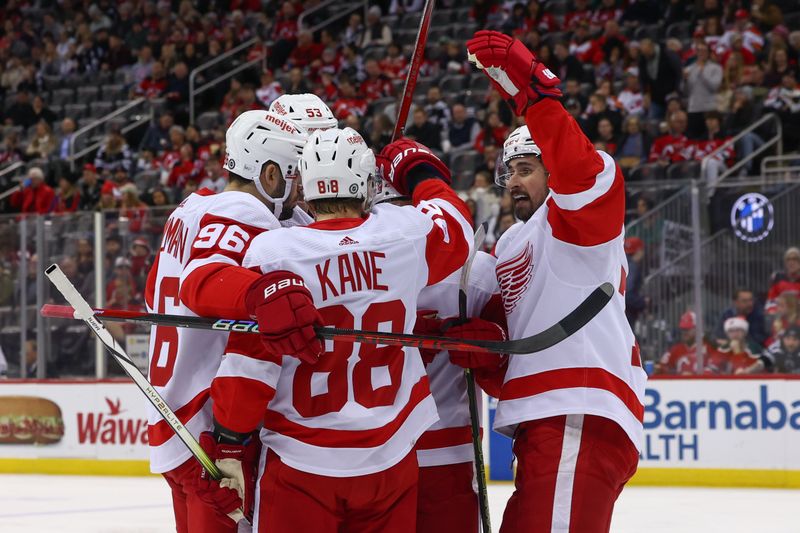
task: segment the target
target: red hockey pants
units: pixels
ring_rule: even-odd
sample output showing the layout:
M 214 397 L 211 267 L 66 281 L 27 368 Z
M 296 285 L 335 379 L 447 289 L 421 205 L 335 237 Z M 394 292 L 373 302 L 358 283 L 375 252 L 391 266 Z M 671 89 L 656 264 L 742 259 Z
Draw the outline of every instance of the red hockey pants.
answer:
M 471 462 L 419 468 L 419 483 L 417 505 L 417 533 L 441 533 L 454 532 L 473 533 L 478 532 L 479 512 L 477 495 L 473 486 L 474 474 L 473 464 Z
M 622 428 L 610 419 L 589 415 L 567 415 L 526 422 L 519 425 L 513 447 L 518 463 L 515 482 L 515 490 L 508 502 L 500 529 L 500 533 L 605 533 L 609 531 L 614 504 L 625 484 L 635 473 L 638 462 L 638 452 Z
M 265 465 L 260 478 L 255 521 L 261 533 L 296 533 L 300 532 L 335 533 L 345 531 L 349 533 L 408 533 L 415 531 L 418 469 L 415 451 L 410 453 L 396 465 L 386 470 L 368 475 L 349 477 L 331 477 L 302 472 L 283 463 L 278 455 L 268 449 Z
M 237 533 L 237 524 L 228 517 L 220 513 L 197 497 L 194 492 L 193 485 L 196 477 L 200 475 L 200 467 L 195 458 L 191 458 L 178 467 L 162 474 L 171 488 L 177 533 Z

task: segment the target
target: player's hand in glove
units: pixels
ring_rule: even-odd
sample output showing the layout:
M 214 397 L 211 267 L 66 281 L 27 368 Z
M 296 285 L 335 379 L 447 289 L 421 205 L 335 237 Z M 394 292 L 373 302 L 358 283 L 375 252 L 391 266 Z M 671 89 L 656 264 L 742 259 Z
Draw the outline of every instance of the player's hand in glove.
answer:
M 502 95 L 517 116 L 522 116 L 528 107 L 544 97 L 560 98 L 562 94 L 559 88 L 561 80 L 552 72 L 520 41 L 496 31 L 482 30 L 475 33 L 472 39 L 467 42 L 468 60 L 489 77 L 493 85 Z
M 437 318 L 437 312 L 434 310 L 418 310 L 415 324 L 413 332 L 416 335 L 441 335 L 441 328 L 444 320 Z M 420 353 L 424 364 L 426 365 L 431 363 L 436 355 L 440 351 L 433 349 L 419 348 Z
M 506 335 L 504 329 L 499 325 L 493 322 L 478 318 L 472 318 L 465 322 L 461 323 L 456 319 L 448 319 L 443 326 L 443 334 L 450 338 L 476 340 L 506 341 Z M 465 350 L 463 351 L 450 350 L 450 362 L 463 368 L 478 369 L 493 369 L 502 364 L 504 356 L 499 354 Z
M 451 179 L 450 170 L 429 148 L 413 140 L 402 138 L 387 145 L 376 159 L 377 164 L 383 177 L 389 181 L 400 194 L 411 196 L 415 187 L 422 181 L 429 179 L 441 179 L 450 185 Z
M 316 335 L 314 327 L 323 325 L 323 320 L 315 306 L 310 292 L 301 277 L 289 271 L 276 271 L 265 274 L 251 285 L 245 298 L 245 302 L 248 313 L 258 321 L 261 339 L 268 351 L 273 354 L 294 356 L 305 362 L 315 363 L 324 351 L 323 344 Z
M 199 443 L 203 449 L 215 463 L 224 477 L 220 480 L 213 480 L 207 470 L 202 468 L 195 485 L 195 492 L 200 499 L 237 523 L 244 518 L 252 520 L 258 460 L 260 453 L 260 440 L 255 436 L 250 436 L 238 443 L 218 442 L 225 439 L 208 430 L 200 435 Z

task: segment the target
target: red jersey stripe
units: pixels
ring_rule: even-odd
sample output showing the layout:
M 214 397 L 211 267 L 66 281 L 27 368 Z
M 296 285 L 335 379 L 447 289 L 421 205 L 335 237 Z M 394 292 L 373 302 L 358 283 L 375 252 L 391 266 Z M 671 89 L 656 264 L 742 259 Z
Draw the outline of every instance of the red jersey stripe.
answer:
M 636 395 L 627 383 L 607 370 L 600 368 L 582 368 L 571 368 L 557 369 L 512 379 L 503 385 L 501 401 L 526 398 L 556 390 L 583 387 L 605 390 L 620 399 L 639 421 L 643 420 L 644 407 L 639 401 Z
M 203 407 L 209 398 L 210 393 L 210 389 L 206 388 L 175 412 L 179 420 L 184 424 L 188 423 Z M 148 426 L 148 437 L 150 446 L 159 446 L 167 442 L 172 437 L 176 435 L 164 419 L 158 422 Z
M 309 445 L 332 448 L 373 448 L 385 444 L 399 429 L 417 405 L 430 395 L 428 378 L 426 374 L 412 388 L 408 402 L 398 414 L 396 418 L 382 427 L 364 430 L 345 430 L 308 427 L 290 420 L 280 413 L 268 409 L 264 419 L 264 428 Z
M 471 444 L 472 440 L 471 426 L 445 428 L 437 430 L 431 430 L 424 433 L 417 442 L 417 450 L 424 450 L 444 448 L 466 444 Z M 483 430 L 481 428 L 481 438 L 483 434 Z

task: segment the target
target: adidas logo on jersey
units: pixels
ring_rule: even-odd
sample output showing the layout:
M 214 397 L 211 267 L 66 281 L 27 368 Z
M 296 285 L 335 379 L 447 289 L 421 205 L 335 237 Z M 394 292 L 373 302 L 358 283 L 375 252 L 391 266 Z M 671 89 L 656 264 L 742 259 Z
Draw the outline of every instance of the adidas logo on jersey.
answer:
M 346 236 L 339 242 L 339 246 L 351 245 L 358 244 L 358 241 L 355 240 L 349 237 L 350 236 Z

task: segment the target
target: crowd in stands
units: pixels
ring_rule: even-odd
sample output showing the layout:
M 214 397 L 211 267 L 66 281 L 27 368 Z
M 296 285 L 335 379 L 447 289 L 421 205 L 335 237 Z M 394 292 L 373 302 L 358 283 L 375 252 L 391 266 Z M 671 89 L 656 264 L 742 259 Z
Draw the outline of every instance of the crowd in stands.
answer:
M 703 366 L 702 373 L 711 374 L 743 374 L 768 372 L 800 374 L 800 248 L 790 246 L 784 254 L 784 269 L 773 274 L 767 295 L 767 301 L 761 306 L 750 287 L 737 289 L 732 296 L 732 305 L 722 313 L 714 327 L 712 336 L 702 341 Z M 678 326 L 680 339 L 661 358 L 655 366 L 655 372 L 666 374 L 698 374 L 696 334 L 696 317 L 693 311 L 687 311 L 681 318 Z
M 327 102 L 341 123 L 360 130 L 377 151 L 391 139 L 398 94 L 402 91 L 423 0 L 383 0 L 312 33 L 306 29 L 332 18 L 332 8 L 315 9 L 320 1 L 232 0 L 228 3 L 144 0 L 33 3 L 22 0 L 8 0 L 0 12 L 0 186 L 19 188 L 1 203 L 2 212 L 50 214 L 119 209 L 135 228 L 148 228 L 152 208 L 173 205 L 192 192 L 205 187 L 219 192 L 228 183 L 222 164 L 226 128 L 241 111 L 265 108 L 281 94 L 314 92 Z M 711 180 L 762 145 L 769 130 L 752 131 L 724 150 L 719 147 L 767 112 L 776 112 L 783 124 L 785 150 L 796 150 L 800 141 L 800 4 L 792 0 L 557 0 L 518 2 L 481 0 L 465 3 L 442 0 L 437 5 L 406 134 L 435 149 L 452 167 L 455 185 L 473 209 L 476 223 L 488 223 L 488 246 L 514 221 L 510 198 L 493 184 L 496 160 L 508 133 L 521 124 L 483 77 L 467 64 L 464 43 L 476 29 L 495 28 L 520 38 L 562 79 L 565 106 L 596 146 L 614 156 L 630 180 L 698 177 L 702 158 L 714 153 L 705 170 Z M 189 79 L 193 69 L 254 38 L 246 59 L 259 59 L 266 49 L 266 69 L 246 70 L 199 96 L 194 123 L 189 116 Z M 113 120 L 106 125 L 97 149 L 74 161 L 70 154 L 98 139 L 74 135 L 81 127 L 140 97 L 153 104 L 154 118 L 146 127 L 129 130 Z M 28 166 L 20 184 L 3 181 L 2 170 L 20 160 Z M 198 75 L 199 85 L 231 69 L 225 60 Z M 640 215 L 648 209 L 650 199 L 632 198 Z M 157 243 L 156 230 L 147 234 L 151 251 Z M 628 301 L 633 313 L 646 302 Z M 659 237 L 642 235 L 646 244 Z M 751 161 L 742 171 L 757 169 Z

